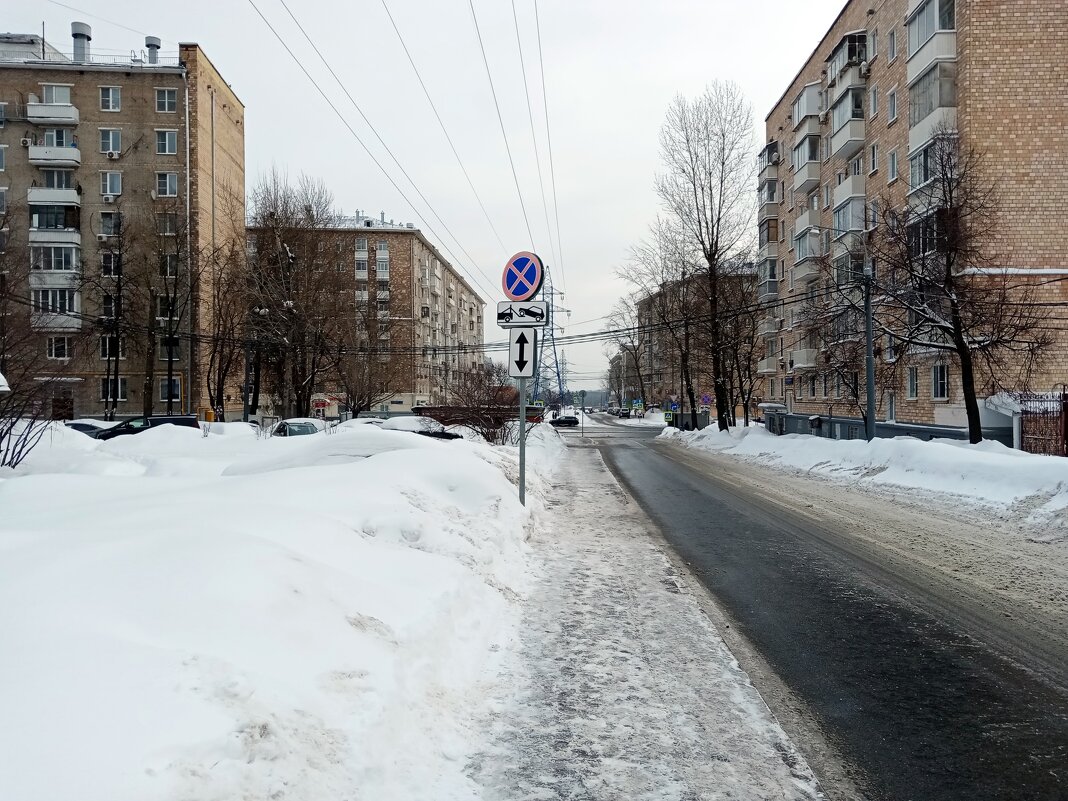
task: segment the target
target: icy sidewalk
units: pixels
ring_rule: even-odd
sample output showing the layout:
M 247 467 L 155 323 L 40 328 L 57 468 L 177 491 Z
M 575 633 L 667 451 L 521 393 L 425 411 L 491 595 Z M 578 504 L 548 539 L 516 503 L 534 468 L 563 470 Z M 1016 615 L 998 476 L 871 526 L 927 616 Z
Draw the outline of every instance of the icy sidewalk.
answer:
M 556 507 L 550 510 L 548 525 L 532 541 L 542 574 L 526 605 L 521 638 L 500 685 L 509 694 L 491 700 L 488 740 L 494 744 L 473 761 L 470 772 L 488 801 L 530 799 L 646 800 L 747 799 L 817 799 L 816 781 L 693 598 L 678 580 L 655 535 L 649 532 L 644 516 L 620 489 L 594 449 L 571 449 L 557 474 Z

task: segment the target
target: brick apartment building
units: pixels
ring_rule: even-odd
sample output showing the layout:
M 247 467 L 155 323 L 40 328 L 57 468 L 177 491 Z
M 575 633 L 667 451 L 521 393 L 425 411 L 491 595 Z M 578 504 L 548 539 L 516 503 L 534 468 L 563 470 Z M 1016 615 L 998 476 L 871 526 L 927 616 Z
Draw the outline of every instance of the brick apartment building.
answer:
M 1042 282 L 1041 300 L 1057 302 L 1068 300 L 1063 278 L 1068 278 L 1068 233 L 1054 223 L 1056 207 L 1068 188 L 1068 173 L 1060 166 L 1068 153 L 1068 106 L 1063 89 L 1068 82 L 1068 64 L 1055 47 L 1068 33 L 1068 15 L 1055 0 L 877 0 L 848 2 L 766 118 L 766 143 L 758 158 L 759 297 L 769 311 L 756 330 L 764 345 L 759 371 L 765 380 L 763 400 L 786 407 L 786 430 L 806 430 L 809 415 L 860 416 L 843 401 L 842 379 L 823 370 L 825 331 L 814 330 L 800 318 L 801 300 L 819 281 L 819 263 L 849 260 L 849 238 L 874 224 L 873 200 L 904 206 L 925 180 L 926 160 L 936 131 L 956 129 L 962 148 L 973 148 L 985 155 L 983 180 L 996 187 L 1001 212 L 998 232 L 1003 271 Z M 907 424 L 958 429 L 965 424 L 958 365 L 941 353 L 908 353 L 880 393 L 876 420 L 901 423 L 895 433 Z M 1043 392 L 1067 378 L 1062 334 L 1062 338 L 1030 389 Z M 879 341 L 877 359 L 884 365 L 896 359 L 892 342 Z M 1008 426 L 1008 418 L 984 407 L 984 426 Z M 862 430 L 856 420 L 841 427 L 836 436 L 855 436 Z
M 377 336 L 391 363 L 384 371 L 390 378 L 393 395 L 371 409 L 371 413 L 407 413 L 415 406 L 445 404 L 451 397 L 451 389 L 465 372 L 481 368 L 484 358 L 480 350 L 484 340 L 483 327 L 484 301 L 414 224 L 386 221 L 384 213 L 377 218 L 358 213 L 341 219 L 323 236 L 338 253 L 336 291 L 352 297 L 353 326 L 367 325 L 364 315 L 370 312 L 379 322 Z M 329 378 L 315 398 L 327 416 L 334 416 L 344 399 Z M 248 227 L 249 248 L 254 249 L 260 229 Z
M 136 415 L 145 408 L 144 392 L 152 392 L 155 412 L 165 409 L 169 394 L 173 412 L 194 411 L 205 403 L 202 357 L 194 336 L 211 316 L 209 255 L 227 243 L 244 243 L 244 106 L 197 44 L 180 44 L 178 53 L 161 53 L 159 38 L 147 37 L 144 48 L 115 55 L 93 50 L 90 26 L 74 22 L 69 50 L 61 50 L 35 34 L 0 34 L 0 209 L 5 214 L 7 257 L 28 261 L 28 271 L 8 270 L 8 281 L 24 281 L 27 286 L 7 288 L 25 295 L 44 361 L 39 379 L 52 385 L 49 414 L 59 419 L 101 414 L 110 395 L 116 416 Z M 160 302 L 156 282 L 184 295 L 180 320 L 171 302 Z M 135 262 L 141 262 L 142 289 L 137 299 L 111 287 L 134 284 Z M 152 346 L 145 344 L 149 326 L 157 332 Z

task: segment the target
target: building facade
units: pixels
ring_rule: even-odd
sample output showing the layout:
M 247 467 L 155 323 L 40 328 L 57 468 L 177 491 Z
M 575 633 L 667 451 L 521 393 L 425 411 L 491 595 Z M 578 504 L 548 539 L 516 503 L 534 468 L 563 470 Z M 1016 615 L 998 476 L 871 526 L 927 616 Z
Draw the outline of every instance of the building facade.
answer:
M 950 131 L 964 147 L 984 154 L 982 180 L 995 187 L 999 205 L 997 248 L 1003 260 L 996 268 L 1035 283 L 1040 302 L 1068 301 L 1068 234 L 1047 222 L 1053 219 L 1053 206 L 1068 188 L 1068 174 L 1051 163 L 1068 153 L 1065 130 L 1068 106 L 1063 94 L 1068 68 L 1052 44 L 1068 33 L 1068 14 L 1051 0 L 885 0 L 873 3 L 850 0 L 766 118 L 766 142 L 758 158 L 758 298 L 768 311 L 756 329 L 763 346 L 758 368 L 765 381 L 762 399 L 798 415 L 860 415 L 849 397 L 864 393 L 863 360 L 855 373 L 829 369 L 828 343 L 856 335 L 858 319 L 838 334 L 805 318 L 806 299 L 818 295 L 829 264 L 834 275 L 860 275 L 866 265 L 856 245 L 880 223 L 880 208 L 913 205 L 929 177 L 928 162 L 935 138 Z M 876 420 L 928 426 L 961 427 L 965 422 L 959 365 L 943 351 L 898 353 L 893 341 L 883 336 L 876 344 L 879 380 Z M 1066 377 L 1063 333 L 1026 390 L 1046 391 Z M 1008 425 L 1008 419 L 983 407 L 984 425 Z
M 56 418 L 109 414 L 127 417 L 148 411 L 191 412 L 204 403 L 197 335 L 211 314 L 210 293 L 205 286 L 215 247 L 244 240 L 244 107 L 196 44 L 182 44 L 176 53 L 160 53 L 160 40 L 147 36 L 144 48 L 118 56 L 95 53 L 90 26 L 73 22 L 70 49 L 60 49 L 36 35 L 0 34 L 0 200 L 5 216 L 9 293 L 24 295 L 43 362 L 37 379 L 53 386 L 47 413 Z

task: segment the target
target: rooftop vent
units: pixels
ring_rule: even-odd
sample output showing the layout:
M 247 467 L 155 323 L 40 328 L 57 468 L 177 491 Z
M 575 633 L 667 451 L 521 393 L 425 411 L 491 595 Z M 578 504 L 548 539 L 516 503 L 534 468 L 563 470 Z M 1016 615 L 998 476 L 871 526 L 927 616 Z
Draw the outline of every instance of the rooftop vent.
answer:
M 91 28 L 88 24 L 80 22 L 71 22 L 71 30 L 73 42 L 73 61 L 83 63 L 89 61 L 90 50 L 89 43 L 91 40 Z
M 145 45 L 148 52 L 148 64 L 158 64 L 158 55 L 161 45 L 161 41 L 158 37 L 152 36 L 146 36 L 145 41 Z

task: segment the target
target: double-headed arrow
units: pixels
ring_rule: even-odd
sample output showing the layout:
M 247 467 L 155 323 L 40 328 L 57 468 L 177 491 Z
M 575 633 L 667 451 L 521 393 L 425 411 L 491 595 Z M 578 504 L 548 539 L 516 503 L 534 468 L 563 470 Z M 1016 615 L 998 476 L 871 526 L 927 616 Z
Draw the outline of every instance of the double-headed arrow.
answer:
M 525 358 L 525 349 L 528 342 L 525 332 L 521 332 L 515 341 L 519 347 L 519 355 L 515 362 L 517 369 L 523 371 L 528 362 Z

